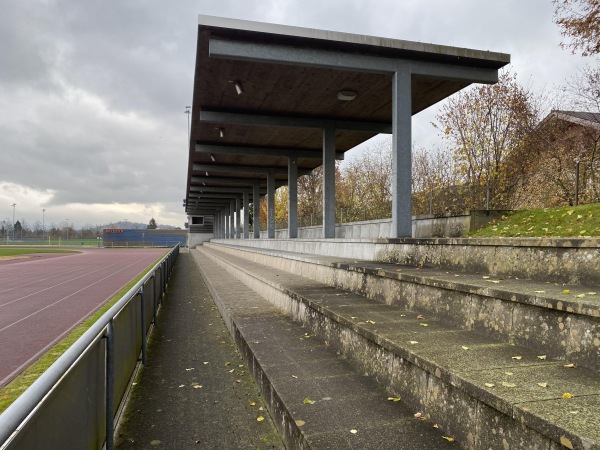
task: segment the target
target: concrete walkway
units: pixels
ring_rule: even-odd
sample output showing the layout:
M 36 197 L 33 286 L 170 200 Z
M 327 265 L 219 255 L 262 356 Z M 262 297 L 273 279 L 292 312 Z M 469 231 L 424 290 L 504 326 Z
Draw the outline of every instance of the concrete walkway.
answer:
M 248 372 L 190 254 L 184 251 L 180 254 L 170 282 L 167 296 L 158 318 L 158 326 L 151 337 L 148 354 L 148 364 L 141 371 L 117 434 L 116 442 L 118 450 L 137 449 L 282 449 L 283 445 L 276 431 L 252 377 Z

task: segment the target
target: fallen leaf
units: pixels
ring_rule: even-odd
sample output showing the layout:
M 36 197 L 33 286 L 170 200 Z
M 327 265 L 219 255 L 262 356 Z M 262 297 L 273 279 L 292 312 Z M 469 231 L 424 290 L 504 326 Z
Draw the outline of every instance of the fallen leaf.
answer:
M 210 364 L 208 363 L 210 362 L 206 361 L 202 363 L 205 365 Z
M 350 433 L 355 434 L 357 434 L 358 431 L 356 429 L 352 429 L 351 428 Z
M 257 409 L 260 411 L 264 411 L 264 409 L 262 406 Z
M 488 282 L 496 284 L 500 283 L 500 281 L 498 280 L 485 280 Z
M 568 364 L 567 364 L 562 367 L 569 368 L 576 368 L 576 365 L 572 363 Z
M 595 292 L 587 292 L 588 295 L 597 295 L 597 293 Z
M 514 374 L 511 372 L 505 372 L 506 375 L 512 376 Z
M 536 293 L 545 293 L 545 291 L 544 290 L 541 290 L 537 291 L 533 291 Z
M 409 341 L 410 344 L 418 344 L 418 341 Z
M 565 447 L 571 450 L 575 449 L 574 448 L 573 445 L 569 439 L 564 436 L 561 436 L 560 439 L 560 443 Z
M 465 346 L 462 346 L 462 349 L 465 350 L 469 350 L 469 347 Z
M 484 276 L 481 278 L 485 279 L 489 279 L 491 277 L 489 276 Z
M 358 317 L 352 316 L 351 315 L 351 319 L 358 319 Z
M 420 326 L 422 327 L 426 327 L 429 325 L 425 323 L 420 323 Z
M 513 356 L 512 359 L 517 360 L 521 360 L 522 358 L 522 356 Z
M 299 376 L 293 375 L 292 374 L 292 378 L 297 379 L 298 377 Z
M 516 387 L 516 384 L 507 382 L 501 382 L 502 386 L 511 388 Z
M 258 416 L 256 420 L 259 422 L 260 422 L 264 421 L 264 417 L 262 416 Z
M 441 437 L 449 442 L 454 442 L 455 439 L 452 437 L 447 436 L 443 436 Z
M 421 412 L 417 412 L 419 413 L 415 413 L 414 416 L 417 419 L 424 420 L 425 418 Z
M 565 392 L 562 396 L 563 399 L 568 399 L 572 398 L 572 394 L 571 394 L 567 392 Z
M 546 360 L 547 358 L 547 356 L 545 355 L 540 355 L 536 357 L 541 360 Z
M 229 373 L 233 373 L 235 370 L 236 369 L 233 369 L 229 370 Z
M 438 429 L 439 427 L 439 426 L 436 422 L 434 425 L 433 423 L 433 428 L 434 428 Z
M 321 399 L 324 401 L 330 401 L 333 399 L 330 397 L 325 397 Z
M 306 424 L 305 423 L 303 420 L 296 420 L 295 423 L 298 427 L 301 427 Z
M 367 320 L 366 323 L 374 324 L 377 323 L 371 320 Z
M 183 384 L 178 386 L 180 387 L 179 388 L 185 387 L 185 385 Z
M 237 381 L 236 379 L 236 383 L 241 383 L 241 381 L 239 378 Z
M 313 404 L 316 402 L 308 398 L 305 398 L 303 401 L 304 404 Z
M 388 397 L 387 401 L 399 402 L 400 400 L 400 398 L 398 397 Z
M 569 294 L 570 292 L 570 290 L 566 289 L 561 292 L 564 294 Z
M 495 386 L 495 384 L 491 383 L 484 383 L 485 386 L 489 388 L 491 388 Z
M 196 389 L 200 389 L 204 386 L 200 385 L 194 385 L 193 388 Z
M 537 385 L 543 388 L 545 388 L 549 385 L 546 383 L 537 383 Z
M 582 293 L 582 294 L 577 295 L 574 297 L 579 298 L 584 298 L 585 296 L 586 295 Z
M 225 362 L 226 367 L 227 366 L 230 366 L 231 364 L 231 362 Z
M 184 370 L 189 371 L 191 371 L 195 369 L 193 368 L 187 368 Z
M 254 402 L 249 402 L 249 406 L 254 406 L 257 404 Z
M 417 318 L 419 320 L 424 320 L 425 318 L 426 317 L 422 315 L 418 315 Z

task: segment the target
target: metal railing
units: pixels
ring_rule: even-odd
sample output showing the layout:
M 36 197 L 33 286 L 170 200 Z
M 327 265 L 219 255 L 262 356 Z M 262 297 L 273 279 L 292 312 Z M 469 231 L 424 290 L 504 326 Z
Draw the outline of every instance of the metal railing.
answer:
M 0 415 L 0 449 L 101 449 L 105 445 L 107 450 L 113 450 L 114 420 L 139 361 L 146 364 L 146 348 L 147 334 L 151 325 L 156 323 L 157 310 L 167 289 L 167 281 L 179 252 L 178 244 L 99 319 L 17 399 Z

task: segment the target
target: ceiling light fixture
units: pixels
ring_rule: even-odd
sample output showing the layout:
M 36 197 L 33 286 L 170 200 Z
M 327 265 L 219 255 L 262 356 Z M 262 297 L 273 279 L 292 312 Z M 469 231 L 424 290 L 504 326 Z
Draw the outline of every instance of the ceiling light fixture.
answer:
M 357 96 L 357 92 L 350 90 L 340 90 L 337 94 L 337 99 L 343 101 L 350 101 L 354 100 Z
M 205 174 L 208 178 L 209 175 L 208 172 L 206 170 Z
M 241 82 L 233 80 L 228 81 L 233 84 L 234 84 L 237 94 L 240 95 L 244 92 L 243 86 L 242 86 Z
M 212 154 L 210 154 L 210 157 L 213 163 L 214 162 L 216 161 L 214 155 Z
M 219 136 L 220 138 L 224 138 L 224 129 L 222 128 L 215 128 L 218 130 Z

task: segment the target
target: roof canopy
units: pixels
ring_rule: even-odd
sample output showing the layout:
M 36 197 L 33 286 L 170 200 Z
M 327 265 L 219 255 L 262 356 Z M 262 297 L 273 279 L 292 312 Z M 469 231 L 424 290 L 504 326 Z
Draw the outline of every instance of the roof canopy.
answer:
M 257 183 L 264 189 L 268 172 L 273 173 L 278 187 L 287 184 L 288 157 L 296 155 L 299 175 L 306 174 L 322 164 L 323 128 L 335 127 L 335 144 L 337 159 L 343 159 L 343 153 L 379 133 L 392 133 L 392 76 L 399 67 L 408 67 L 412 75 L 412 113 L 416 114 L 474 82 L 493 83 L 497 81 L 497 71 L 511 60 L 507 54 L 367 36 L 228 19 L 201 15 L 199 21 L 186 200 L 186 213 L 200 215 L 222 207 Z

